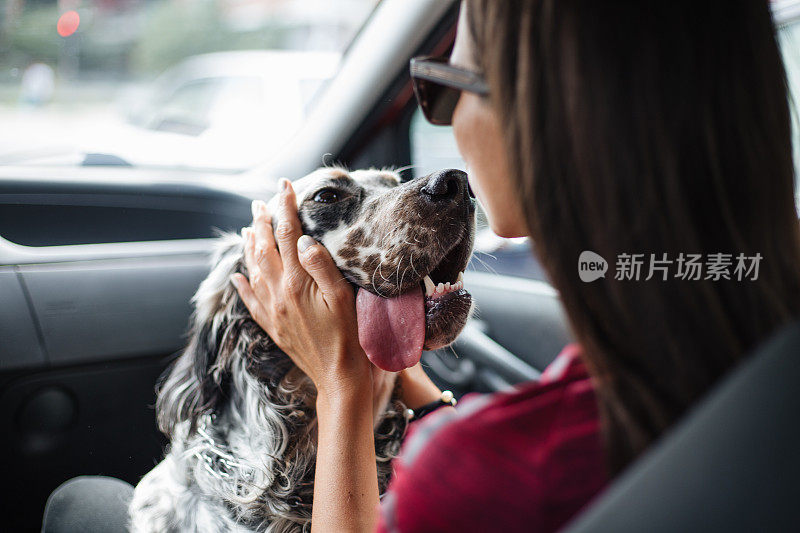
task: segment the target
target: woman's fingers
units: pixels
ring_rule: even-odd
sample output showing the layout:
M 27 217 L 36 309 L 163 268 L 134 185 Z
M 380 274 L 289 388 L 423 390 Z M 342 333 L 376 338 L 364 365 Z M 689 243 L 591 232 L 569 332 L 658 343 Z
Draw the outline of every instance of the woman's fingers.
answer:
M 286 277 L 290 279 L 298 279 L 302 274 L 302 268 L 299 262 L 297 252 L 297 240 L 303 234 L 297 212 L 296 197 L 291 184 L 288 180 L 282 178 L 280 196 L 278 200 L 276 238 Z
M 239 273 L 235 273 L 230 279 L 248 310 L 251 316 L 257 323 L 261 324 L 265 317 L 263 308 L 260 300 L 252 288 L 247 277 Z
M 265 203 L 261 201 L 254 201 L 252 205 L 253 219 L 253 223 L 252 232 L 254 237 L 252 255 L 251 261 L 258 265 L 268 278 L 275 279 L 279 278 L 282 270 L 282 262 L 277 248 L 273 230 L 271 216 Z
M 253 236 L 253 231 L 251 227 L 244 227 L 241 231 L 243 241 L 244 259 L 248 275 L 252 275 L 258 268 L 258 262 L 255 256 L 255 248 Z
M 299 260 L 302 267 L 314 280 L 330 304 L 330 297 L 336 298 L 341 295 L 341 291 L 351 290 L 348 284 L 337 267 L 327 249 L 308 235 L 303 235 L 298 241 L 297 246 L 299 253 Z
M 256 249 L 256 241 L 254 232 L 252 228 L 244 228 L 243 231 L 245 254 L 245 266 L 247 270 L 249 279 L 247 284 L 264 305 L 270 298 L 270 292 L 275 292 L 272 286 L 275 282 L 275 279 L 271 278 L 263 263 L 258 260 Z M 277 272 L 276 276 L 280 276 L 280 271 L 281 265 L 279 256 L 272 261 L 277 263 Z M 277 248 L 272 253 L 277 256 Z

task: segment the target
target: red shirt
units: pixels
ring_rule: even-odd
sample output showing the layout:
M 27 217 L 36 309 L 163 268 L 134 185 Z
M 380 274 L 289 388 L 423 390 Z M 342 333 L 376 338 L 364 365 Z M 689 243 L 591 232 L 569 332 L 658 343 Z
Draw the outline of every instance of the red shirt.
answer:
M 467 395 L 455 410 L 439 410 L 414 424 L 395 463 L 395 476 L 381 503 L 379 532 L 459 531 L 549 532 L 558 530 L 603 488 L 608 479 L 602 445 L 596 398 L 577 345 L 568 345 L 547 368 L 539 380 L 510 392 L 487 395 Z

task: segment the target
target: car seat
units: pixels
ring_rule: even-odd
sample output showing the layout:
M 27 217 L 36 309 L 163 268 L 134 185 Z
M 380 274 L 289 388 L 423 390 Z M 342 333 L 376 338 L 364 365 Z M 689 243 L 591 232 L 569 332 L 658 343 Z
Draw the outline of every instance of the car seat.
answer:
M 681 421 L 628 469 L 583 512 L 563 530 L 569 533 L 607 532 L 675 532 L 800 531 L 800 380 L 800 322 L 796 322 L 777 333 L 727 376 Z

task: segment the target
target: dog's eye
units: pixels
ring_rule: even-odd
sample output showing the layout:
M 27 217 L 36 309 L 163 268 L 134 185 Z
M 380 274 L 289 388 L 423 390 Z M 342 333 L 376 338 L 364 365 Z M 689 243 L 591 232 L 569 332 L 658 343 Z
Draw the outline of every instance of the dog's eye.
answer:
M 342 195 L 336 191 L 331 189 L 324 189 L 319 191 L 314 195 L 313 200 L 314 202 L 323 203 L 333 203 L 338 201 L 342 199 Z

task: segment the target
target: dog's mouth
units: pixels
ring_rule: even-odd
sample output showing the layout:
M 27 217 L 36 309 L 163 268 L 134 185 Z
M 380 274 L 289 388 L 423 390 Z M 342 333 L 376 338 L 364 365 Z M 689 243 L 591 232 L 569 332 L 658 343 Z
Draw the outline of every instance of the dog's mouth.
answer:
M 423 349 L 431 350 L 443 347 L 453 342 L 465 325 L 472 307 L 472 296 L 464 287 L 463 274 L 470 257 L 472 245 L 472 233 L 468 233 L 448 251 L 434 268 L 415 283 L 411 283 L 411 288 L 394 297 L 386 298 L 377 295 L 363 288 L 359 288 L 356 302 L 358 320 L 359 340 L 371 362 L 384 370 L 396 372 L 418 363 Z

